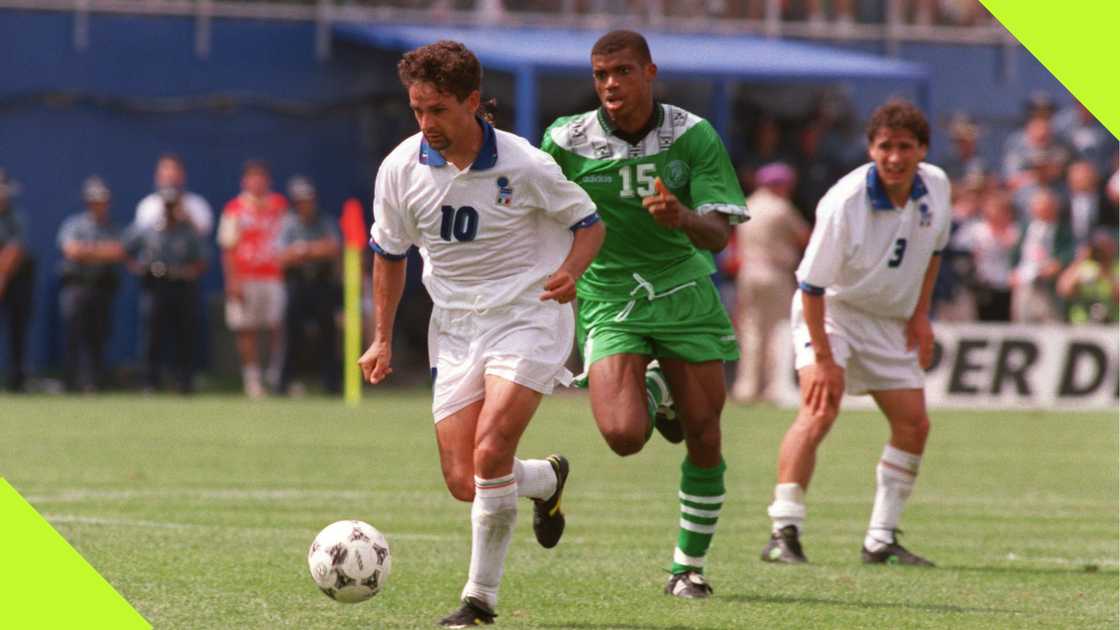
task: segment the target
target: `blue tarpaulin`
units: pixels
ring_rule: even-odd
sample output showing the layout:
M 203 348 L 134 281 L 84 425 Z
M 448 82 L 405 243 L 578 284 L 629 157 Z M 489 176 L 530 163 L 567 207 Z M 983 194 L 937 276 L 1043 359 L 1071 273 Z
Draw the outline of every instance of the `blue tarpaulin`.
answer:
M 714 82 L 723 103 L 714 103 L 713 124 L 722 131 L 727 121 L 726 82 L 730 80 L 799 81 L 882 80 L 917 84 L 924 94 L 928 74 L 921 64 L 812 44 L 751 36 L 732 36 L 701 34 L 647 33 L 646 37 L 659 72 L 673 78 L 707 79 Z M 334 34 L 341 40 L 388 50 L 409 50 L 442 39 L 459 40 L 474 52 L 485 68 L 514 73 L 517 84 L 517 133 L 528 138 L 536 138 L 536 83 L 539 73 L 590 73 L 589 51 L 602 32 L 586 30 L 490 27 L 448 27 L 392 24 L 334 25 Z

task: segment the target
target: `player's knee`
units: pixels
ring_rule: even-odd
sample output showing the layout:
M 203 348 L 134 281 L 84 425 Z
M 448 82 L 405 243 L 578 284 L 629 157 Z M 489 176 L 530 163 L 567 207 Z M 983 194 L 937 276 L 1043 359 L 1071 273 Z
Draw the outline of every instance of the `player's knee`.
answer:
M 799 423 L 808 440 L 814 444 L 819 444 L 825 437 L 831 429 L 834 422 L 838 414 L 832 408 L 826 408 L 822 410 L 816 410 L 804 412 Z
M 631 455 L 640 452 L 646 441 L 646 435 L 623 428 L 614 427 L 616 428 L 602 429 L 602 434 L 609 447 L 617 454 L 621 456 Z
M 508 470 L 512 461 L 515 445 L 507 444 L 505 440 L 497 438 L 495 439 L 486 439 L 475 447 L 474 454 L 474 464 L 475 474 L 480 477 L 489 479 L 500 475 L 499 469 Z
M 464 474 L 456 472 L 445 472 L 445 481 L 448 489 L 454 498 L 460 501 L 467 502 L 473 502 L 475 491 L 475 484 L 473 474 Z

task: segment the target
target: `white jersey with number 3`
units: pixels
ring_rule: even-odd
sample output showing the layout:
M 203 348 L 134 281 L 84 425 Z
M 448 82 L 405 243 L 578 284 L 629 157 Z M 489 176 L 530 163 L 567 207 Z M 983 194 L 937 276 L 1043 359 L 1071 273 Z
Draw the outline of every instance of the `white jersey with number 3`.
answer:
M 481 310 L 528 299 L 536 300 L 548 275 L 557 270 L 570 250 L 573 237 L 571 227 L 596 221 L 595 206 L 585 191 L 564 176 L 554 159 L 516 135 L 497 130 L 480 119 L 484 144 L 472 165 L 462 171 L 450 164 L 417 133 L 403 142 L 383 161 L 376 178 L 370 246 L 379 254 L 392 259 L 403 257 L 410 246 L 417 245 L 424 261 L 423 282 L 437 308 Z
M 930 164 L 920 163 L 906 206 L 897 209 L 883 190 L 874 163 L 856 169 L 838 181 L 821 200 L 817 209 L 815 229 L 796 274 L 801 291 L 825 295 L 827 299 L 878 317 L 908 319 L 913 313 L 920 295 L 924 275 L 932 257 L 947 245 L 950 229 L 950 184 L 943 170 Z

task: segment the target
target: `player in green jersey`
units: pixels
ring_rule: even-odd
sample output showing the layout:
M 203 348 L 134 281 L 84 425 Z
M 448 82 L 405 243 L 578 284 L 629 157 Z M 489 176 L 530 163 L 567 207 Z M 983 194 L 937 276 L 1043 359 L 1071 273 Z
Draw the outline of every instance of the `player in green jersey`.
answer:
M 713 592 L 703 576 L 704 562 L 724 499 L 724 463 L 721 453 L 720 415 L 726 397 L 722 362 L 739 357 L 734 331 L 709 276 L 715 271 L 711 253 L 724 249 L 734 225 L 747 218 L 743 193 L 722 142 L 709 122 L 680 108 L 653 100 L 653 83 L 657 73 L 643 35 L 630 31 L 613 31 L 600 38 L 590 52 L 594 84 L 602 106 L 596 110 L 558 119 L 545 133 L 541 148 L 553 156 L 568 177 L 589 192 L 608 231 L 603 248 L 578 283 L 579 313 L 577 335 L 583 351 L 585 384 L 589 387 L 593 414 L 603 436 L 614 452 L 624 456 L 639 452 L 656 426 L 670 441 L 687 443 L 680 487 L 680 529 L 666 592 L 678 597 L 703 598 Z M 675 407 L 676 421 L 668 421 Z

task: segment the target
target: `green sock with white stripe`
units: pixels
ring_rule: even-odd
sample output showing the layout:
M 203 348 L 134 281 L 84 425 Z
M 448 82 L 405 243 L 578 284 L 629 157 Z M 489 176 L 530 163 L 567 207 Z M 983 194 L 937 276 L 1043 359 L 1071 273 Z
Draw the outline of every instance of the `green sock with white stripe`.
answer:
M 680 491 L 680 531 L 671 569 L 674 574 L 689 571 L 703 572 L 705 557 L 711 543 L 725 495 L 724 477 L 726 465 L 722 458 L 717 466 L 710 468 L 701 468 L 694 465 L 686 455 L 683 464 Z

